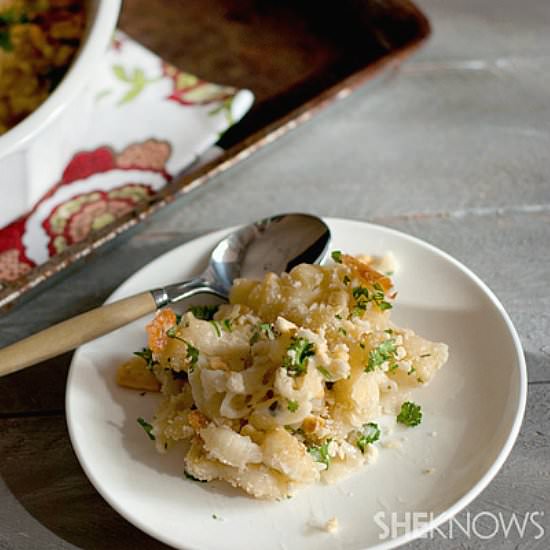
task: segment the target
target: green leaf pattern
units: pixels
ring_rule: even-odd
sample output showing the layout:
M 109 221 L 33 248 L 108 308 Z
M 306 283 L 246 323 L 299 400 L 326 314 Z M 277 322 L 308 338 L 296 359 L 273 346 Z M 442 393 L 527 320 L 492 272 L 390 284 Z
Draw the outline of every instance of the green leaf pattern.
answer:
M 225 116 L 228 125 L 231 126 L 235 123 L 232 113 L 232 107 L 234 96 L 224 99 L 217 107 L 208 112 L 208 116 L 214 116 L 222 112 Z
M 136 99 L 147 86 L 151 84 L 162 80 L 163 76 L 151 78 L 147 78 L 145 73 L 140 67 L 135 67 L 131 73 L 122 65 L 117 64 L 112 67 L 113 73 L 117 80 L 125 84 L 127 87 L 125 94 L 121 97 L 117 104 L 119 107 Z M 187 93 L 188 100 L 199 102 L 220 93 L 223 88 L 217 85 L 206 83 Z M 215 116 L 221 113 L 225 116 L 228 127 L 232 126 L 235 122 L 232 111 L 232 107 L 235 96 L 232 95 L 219 101 L 218 105 L 208 112 L 208 116 Z M 182 72 L 177 74 L 177 86 L 183 88 L 196 86 L 199 81 L 197 77 L 187 73 Z M 111 90 L 104 90 L 98 94 L 96 100 L 99 100 L 111 93 Z
M 121 99 L 118 101 L 117 105 L 120 106 L 130 102 L 139 96 L 139 95 L 145 88 L 149 84 L 160 81 L 163 77 L 147 78 L 144 72 L 141 68 L 135 68 L 131 74 L 127 72 L 125 68 L 121 65 L 113 65 L 113 72 L 116 78 L 122 82 L 128 85 L 128 89 Z

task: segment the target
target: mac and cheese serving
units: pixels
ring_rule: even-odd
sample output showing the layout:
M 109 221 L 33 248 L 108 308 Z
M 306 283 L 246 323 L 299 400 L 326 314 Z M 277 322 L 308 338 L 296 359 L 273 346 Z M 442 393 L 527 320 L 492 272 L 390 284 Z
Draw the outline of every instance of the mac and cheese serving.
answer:
M 257 498 L 276 499 L 290 495 L 297 487 L 321 480 L 331 483 L 375 460 L 381 429 L 376 419 L 389 414 L 406 426 L 415 426 L 422 420 L 422 407 L 410 401 L 409 390 L 428 384 L 438 369 L 447 361 L 447 345 L 431 342 L 391 322 L 390 313 L 395 295 L 390 277 L 374 269 L 376 264 L 370 259 L 334 252 L 332 264 L 324 266 L 301 264 L 285 275 L 267 274 L 262 281 L 239 279 L 232 288 L 229 305 L 196 307 L 180 317 L 169 309 L 161 310 L 147 327 L 148 347 L 118 369 L 118 384 L 136 389 L 161 392 L 162 398 L 152 422 L 138 419 L 161 454 L 185 442 L 184 470 L 187 476 L 201 481 L 224 480 Z

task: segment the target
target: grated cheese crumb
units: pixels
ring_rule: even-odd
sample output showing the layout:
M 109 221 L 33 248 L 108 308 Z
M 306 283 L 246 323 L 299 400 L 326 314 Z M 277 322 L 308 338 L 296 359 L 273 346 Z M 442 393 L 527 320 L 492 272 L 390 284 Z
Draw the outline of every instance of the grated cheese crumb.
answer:
M 385 448 L 392 449 L 398 449 L 402 447 L 402 442 L 398 440 L 394 439 L 390 440 L 389 440 L 382 442 L 382 446 Z
M 326 522 L 324 526 L 324 530 L 329 533 L 334 534 L 338 532 L 339 528 L 339 523 L 338 518 L 334 517 L 332 518 L 331 518 Z

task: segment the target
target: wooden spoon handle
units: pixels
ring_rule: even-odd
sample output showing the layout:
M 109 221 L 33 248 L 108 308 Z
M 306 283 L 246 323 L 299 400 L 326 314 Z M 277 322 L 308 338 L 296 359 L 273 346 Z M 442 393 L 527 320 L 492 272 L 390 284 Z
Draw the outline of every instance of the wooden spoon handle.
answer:
M 0 376 L 8 374 L 27 367 L 75 348 L 85 343 L 120 327 L 156 309 L 155 300 L 150 292 L 144 292 L 92 310 L 57 324 L 0 350 Z

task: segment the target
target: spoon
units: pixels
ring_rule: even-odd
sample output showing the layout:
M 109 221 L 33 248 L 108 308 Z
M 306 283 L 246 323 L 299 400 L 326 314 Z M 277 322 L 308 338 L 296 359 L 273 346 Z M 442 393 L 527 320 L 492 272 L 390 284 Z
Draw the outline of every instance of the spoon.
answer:
M 183 282 L 144 292 L 94 309 L 57 324 L 0 350 L 0 376 L 17 371 L 70 350 L 167 305 L 176 303 L 200 293 L 209 293 L 227 300 L 234 280 L 239 277 L 257 279 L 269 272 L 282 273 L 301 263 L 319 263 L 325 258 L 330 240 L 330 230 L 320 218 L 305 214 L 284 214 L 262 220 L 238 229 L 219 242 L 211 254 L 207 270 L 200 276 Z

